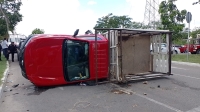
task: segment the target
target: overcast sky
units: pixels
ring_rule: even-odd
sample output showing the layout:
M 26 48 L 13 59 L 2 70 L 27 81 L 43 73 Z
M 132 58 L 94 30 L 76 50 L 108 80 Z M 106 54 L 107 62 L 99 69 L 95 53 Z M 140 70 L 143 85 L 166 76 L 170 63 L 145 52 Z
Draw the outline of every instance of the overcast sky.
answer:
M 83 34 L 88 29 L 92 30 L 95 25 L 97 20 L 101 17 L 107 15 L 108 13 L 112 13 L 115 15 L 127 15 L 133 18 L 133 21 L 143 22 L 146 2 L 146 0 L 22 0 L 23 4 L 20 11 L 24 17 L 23 16 L 23 21 L 18 24 L 15 31 L 19 34 L 23 34 L 27 35 L 31 34 L 33 29 L 38 28 L 44 29 L 46 34 L 73 34 L 76 29 L 80 29 L 79 34 Z M 192 3 L 199 0 L 179 0 L 176 2 L 178 9 L 185 9 L 191 12 L 193 19 L 191 23 L 191 28 L 200 27 L 200 4 L 192 5 Z

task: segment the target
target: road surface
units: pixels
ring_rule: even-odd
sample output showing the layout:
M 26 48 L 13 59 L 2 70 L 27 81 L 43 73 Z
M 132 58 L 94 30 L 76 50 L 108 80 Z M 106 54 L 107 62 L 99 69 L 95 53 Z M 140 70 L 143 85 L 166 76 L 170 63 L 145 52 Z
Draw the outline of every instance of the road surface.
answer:
M 81 86 L 77 85 L 61 86 L 49 88 L 38 89 L 33 86 L 30 82 L 22 77 L 18 64 L 18 62 L 10 62 L 10 74 L 8 77 L 4 90 L 0 104 L 0 111 L 3 112 L 68 112 L 134 112 L 132 111 L 139 112 L 200 112 L 200 68 L 191 66 L 175 64 L 172 65 L 172 71 L 175 75 L 171 76 L 152 80 L 148 80 L 147 84 L 143 84 L 143 81 L 137 81 L 130 83 L 128 87 L 120 87 L 116 85 L 112 84 L 105 84 L 94 86 Z M 11 86 L 18 84 L 20 85 L 15 88 Z M 123 92 L 116 91 L 118 90 L 123 90 Z M 119 94 L 114 94 L 118 92 Z M 131 93 L 133 94 L 126 94 Z

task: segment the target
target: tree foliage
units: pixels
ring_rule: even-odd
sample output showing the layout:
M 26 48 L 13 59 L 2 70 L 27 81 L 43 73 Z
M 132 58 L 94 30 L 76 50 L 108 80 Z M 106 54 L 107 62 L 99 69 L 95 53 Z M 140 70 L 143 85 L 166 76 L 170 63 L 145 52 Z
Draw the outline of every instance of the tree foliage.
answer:
M 197 34 L 200 34 L 200 29 L 197 29 L 191 32 L 192 39 L 193 38 L 197 38 Z
M 136 28 L 134 29 L 142 28 L 146 28 L 146 26 L 139 22 L 132 22 L 132 18 L 129 17 L 125 15 L 121 16 L 117 16 L 112 14 L 111 12 L 110 14 L 109 14 L 98 19 L 98 20 L 94 28 L 122 28 L 120 27 L 125 28 Z M 102 32 L 104 32 L 103 30 Z
M 19 0 L 0 0 L 0 35 L 3 36 L 8 35 L 8 31 L 11 31 L 13 33 L 18 22 L 22 21 L 22 15 L 19 13 L 21 5 L 22 5 L 22 2 Z
M 103 17 L 98 19 L 97 23 L 94 28 L 118 28 L 122 26 L 122 27 L 126 28 L 130 28 L 131 26 L 131 20 L 133 19 L 127 16 L 116 16 L 111 13 Z
M 33 34 L 44 34 L 44 30 L 42 29 L 37 28 L 33 30 L 32 33 Z
M 159 12 L 161 20 L 162 25 L 162 29 L 167 30 L 173 31 L 173 38 L 171 39 L 175 40 L 181 38 L 182 38 L 181 32 L 183 29 L 185 25 L 183 23 L 184 19 L 185 21 L 187 11 L 185 10 L 179 10 L 175 4 L 173 0 L 169 0 L 167 1 L 162 1 L 159 7 Z
M 193 5 L 200 4 L 200 0 L 198 0 L 198 1 L 193 3 Z

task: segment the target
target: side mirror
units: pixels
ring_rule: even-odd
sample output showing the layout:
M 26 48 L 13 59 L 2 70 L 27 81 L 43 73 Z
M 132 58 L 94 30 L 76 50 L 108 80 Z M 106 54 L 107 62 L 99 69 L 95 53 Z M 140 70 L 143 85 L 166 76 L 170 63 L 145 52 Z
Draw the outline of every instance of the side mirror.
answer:
M 79 29 L 77 29 L 74 33 L 73 37 L 76 37 L 78 35 L 79 31 Z
M 94 33 L 90 30 L 88 30 L 84 33 L 87 34 L 92 34 Z

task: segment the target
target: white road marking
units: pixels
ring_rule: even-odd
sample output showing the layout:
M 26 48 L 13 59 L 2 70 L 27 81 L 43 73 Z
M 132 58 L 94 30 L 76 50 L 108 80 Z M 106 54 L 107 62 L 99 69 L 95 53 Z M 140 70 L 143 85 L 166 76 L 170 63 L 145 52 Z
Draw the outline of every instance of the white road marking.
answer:
M 129 91 L 136 95 L 140 97 L 148 100 L 154 103 L 165 107 L 176 112 L 184 112 L 180 110 L 170 106 L 166 104 L 160 102 L 148 97 L 137 93 L 132 91 L 133 90 L 126 89 L 119 86 L 115 84 L 112 84 L 115 86 L 119 88 L 120 89 L 127 91 Z
M 155 100 L 140 94 L 134 93 L 136 95 L 143 98 L 155 103 L 159 105 L 163 106 L 176 112 L 184 112 L 180 110 L 175 108 L 168 105 Z
M 200 105 L 199 107 L 192 109 L 188 111 L 185 112 L 200 112 Z
M 189 70 L 187 69 L 177 67 L 170 67 L 172 68 L 184 70 Z
M 190 76 L 177 74 L 173 74 L 175 75 L 185 77 L 195 79 L 200 80 L 200 78 Z

